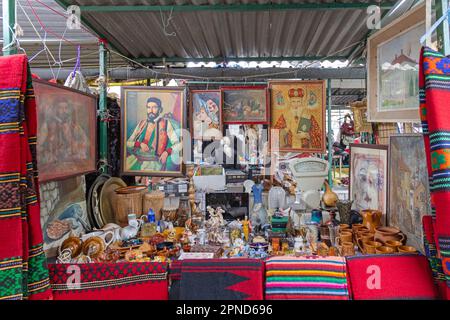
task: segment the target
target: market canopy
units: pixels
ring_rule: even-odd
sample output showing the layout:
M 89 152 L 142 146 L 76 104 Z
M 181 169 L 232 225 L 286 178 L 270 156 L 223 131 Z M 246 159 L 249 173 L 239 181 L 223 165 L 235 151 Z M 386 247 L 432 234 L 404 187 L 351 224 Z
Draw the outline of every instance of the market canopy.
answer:
M 138 1 L 112 0 L 57 0 L 63 6 L 78 5 L 81 10 L 82 21 L 98 35 L 107 40 L 110 46 L 125 56 L 144 63 L 199 61 L 209 61 L 220 62 L 231 59 L 272 61 L 281 60 L 295 61 L 314 60 L 348 60 L 365 40 L 369 31 L 366 24 L 368 16 L 367 7 L 380 4 L 382 15 L 393 7 L 397 0 L 380 1 L 358 0 L 360 1 L 332 0 L 313 1 L 309 0 L 280 0 L 273 2 L 262 0 L 142 0 Z

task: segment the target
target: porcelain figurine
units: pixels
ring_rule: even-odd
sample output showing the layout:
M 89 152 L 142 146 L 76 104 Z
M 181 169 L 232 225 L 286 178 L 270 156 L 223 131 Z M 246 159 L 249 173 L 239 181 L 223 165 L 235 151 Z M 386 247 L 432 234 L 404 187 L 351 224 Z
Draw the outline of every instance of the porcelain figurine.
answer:
M 244 238 L 247 243 L 249 239 L 250 226 L 249 228 L 250 221 L 249 221 L 247 216 L 245 216 L 245 220 L 243 221 L 242 222 L 242 227 L 244 235 Z
M 267 212 L 262 204 L 263 203 L 258 203 L 256 204 L 255 204 L 252 211 L 250 215 L 250 223 L 255 233 L 259 233 L 263 224 L 264 226 L 267 222 Z

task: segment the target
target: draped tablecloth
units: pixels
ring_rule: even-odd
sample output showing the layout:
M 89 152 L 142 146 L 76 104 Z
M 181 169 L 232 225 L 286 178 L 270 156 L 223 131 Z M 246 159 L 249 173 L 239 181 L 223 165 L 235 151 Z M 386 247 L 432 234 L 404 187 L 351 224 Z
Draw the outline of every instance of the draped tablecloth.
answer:
M 51 287 L 53 291 L 53 296 L 55 300 L 168 300 L 168 267 L 166 263 L 154 263 L 150 262 L 142 263 L 120 262 L 118 263 L 98 263 L 76 264 L 49 264 L 50 277 Z

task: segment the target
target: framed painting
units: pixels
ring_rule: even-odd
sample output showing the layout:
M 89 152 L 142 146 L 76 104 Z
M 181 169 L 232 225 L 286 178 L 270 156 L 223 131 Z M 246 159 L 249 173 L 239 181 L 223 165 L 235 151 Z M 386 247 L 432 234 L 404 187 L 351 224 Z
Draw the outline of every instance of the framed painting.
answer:
M 223 115 L 223 124 L 269 124 L 268 91 L 267 86 L 246 86 L 244 87 L 221 87 Z
M 62 86 L 39 80 L 33 80 L 33 83 L 37 106 L 37 121 L 38 125 L 37 136 L 37 162 L 40 182 L 59 180 L 96 171 L 97 158 L 96 156 L 97 100 L 95 96 Z
M 122 149 L 121 153 L 122 161 L 122 173 L 126 175 L 171 177 L 172 176 L 183 176 L 182 158 L 183 154 L 183 137 L 182 132 L 185 128 L 186 100 L 185 88 L 181 87 L 122 87 L 122 115 L 121 119 L 122 131 Z
M 373 35 L 368 40 L 368 122 L 420 122 L 419 107 L 419 86 L 418 82 L 419 70 L 419 57 L 421 48 L 420 37 L 426 32 L 425 19 L 425 5 L 421 5 L 405 14 Z
M 388 145 L 350 144 L 350 170 L 349 175 L 350 179 L 349 196 L 350 200 L 353 200 L 353 208 L 358 211 L 369 209 L 382 211 L 383 216 L 383 224 L 386 225 L 387 202 L 388 196 L 387 190 L 388 186 Z
M 399 228 L 405 233 L 409 244 L 417 248 L 423 249 L 422 216 L 431 214 L 426 157 L 423 136 L 419 134 L 390 135 L 389 154 L 389 208 L 387 220 L 388 224 Z
M 220 90 L 192 90 L 190 93 L 190 119 L 191 137 L 195 140 L 218 140 L 222 138 L 222 118 L 221 95 Z
M 269 86 L 271 94 L 271 132 L 277 129 L 278 141 L 278 148 L 280 152 L 324 153 L 326 149 L 325 126 L 325 81 L 270 81 Z

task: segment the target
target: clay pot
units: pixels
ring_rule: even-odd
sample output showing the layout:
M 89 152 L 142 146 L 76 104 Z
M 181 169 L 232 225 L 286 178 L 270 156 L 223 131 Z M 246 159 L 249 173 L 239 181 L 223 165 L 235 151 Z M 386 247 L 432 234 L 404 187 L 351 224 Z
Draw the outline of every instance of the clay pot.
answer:
M 396 253 L 398 251 L 398 247 L 402 246 L 402 242 L 398 241 L 397 241 L 390 240 L 386 241 L 385 245 L 392 248 Z
M 389 254 L 394 253 L 394 249 L 390 247 L 386 246 L 382 246 L 375 248 L 376 254 Z
M 388 241 L 399 241 L 405 244 L 407 239 L 406 240 L 406 235 L 403 234 L 400 229 L 393 227 L 379 227 L 375 229 L 375 238 L 374 236 L 375 241 L 378 241 L 383 243 L 384 244 Z
M 337 203 L 338 199 L 338 195 L 334 192 L 331 189 L 329 185 L 327 180 L 326 179 L 324 183 L 325 185 L 325 192 L 322 198 L 323 203 L 328 207 L 335 207 Z
M 381 226 L 381 224 L 382 212 L 378 210 L 363 210 L 362 209 L 361 214 L 363 218 L 363 222 L 362 224 L 366 227 L 372 232 L 374 232 L 377 227 Z
M 417 253 L 417 249 L 411 246 L 399 246 L 398 248 L 398 252 L 401 253 Z
M 341 252 L 343 256 L 350 256 L 355 255 L 354 244 L 351 242 L 344 242 L 342 243 Z
M 376 248 L 378 248 L 382 246 L 382 243 L 375 241 L 367 241 L 363 243 L 363 247 L 366 254 L 375 254 L 376 252 Z

